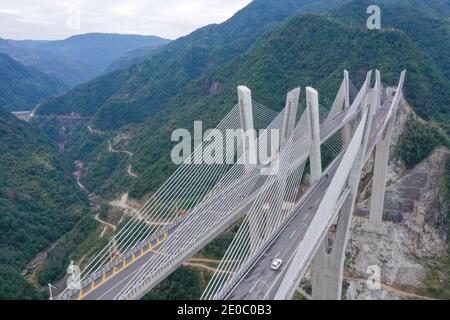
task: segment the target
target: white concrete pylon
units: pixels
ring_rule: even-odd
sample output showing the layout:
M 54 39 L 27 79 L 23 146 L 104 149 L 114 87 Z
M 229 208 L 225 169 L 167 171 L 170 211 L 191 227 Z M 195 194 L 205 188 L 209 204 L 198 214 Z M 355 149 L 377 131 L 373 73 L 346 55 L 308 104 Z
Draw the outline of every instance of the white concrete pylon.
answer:
M 300 88 L 296 88 L 288 93 L 285 111 L 283 117 L 283 121 L 281 135 L 281 141 L 280 146 L 282 149 L 287 142 L 295 127 L 295 125 L 301 89 Z
M 310 161 L 311 183 L 312 184 L 320 178 L 322 174 L 321 149 L 320 129 L 319 108 L 319 103 L 318 92 L 314 89 L 310 87 L 306 87 L 306 98 L 308 117 L 308 127 L 309 135 L 311 140 L 310 155 Z
M 396 94 L 391 105 L 392 115 L 386 128 L 377 144 L 375 151 L 375 155 L 374 170 L 372 186 L 372 192 L 370 204 L 369 225 L 376 228 L 382 225 L 385 195 L 387 171 L 389 156 L 389 151 L 391 143 L 393 130 L 395 123 L 397 110 L 402 94 L 404 80 L 406 72 L 404 70 L 401 75 Z
M 349 109 L 350 105 L 350 96 L 349 79 L 349 75 L 347 70 L 344 70 L 344 78 L 334 101 L 331 108 L 326 120 L 327 121 L 333 118 L 340 113 L 345 110 Z
M 341 300 L 342 290 L 343 270 L 345 258 L 345 250 L 347 245 L 349 234 L 349 230 L 354 209 L 358 189 L 361 178 L 361 174 L 364 162 L 371 126 L 372 128 L 373 111 L 375 107 L 377 98 L 377 89 L 369 91 L 364 104 L 367 109 L 367 119 L 365 125 L 364 132 L 359 153 L 353 164 L 348 180 L 348 184 L 350 188 L 350 192 L 345 201 L 340 211 L 338 219 L 336 233 L 331 252 L 327 254 L 326 249 L 325 238 L 319 248 L 314 258 L 312 265 L 312 293 L 313 299 L 322 300 Z
M 350 105 L 350 89 L 349 74 L 347 70 L 344 70 L 344 77 L 345 93 L 345 97 L 344 108 L 345 110 L 349 109 Z
M 257 159 L 256 140 L 256 133 L 254 129 L 253 116 L 253 111 L 251 90 L 245 86 L 238 86 L 237 90 L 238 92 L 239 108 L 240 112 L 241 128 L 243 130 L 242 141 L 243 150 L 245 157 L 246 168 L 248 169 L 251 163 L 256 164 Z
M 376 106 L 374 109 L 374 113 L 381 108 L 381 93 L 382 95 L 381 88 L 381 75 L 379 70 L 377 69 L 375 72 L 376 77 L 375 86 L 374 88 L 378 91 L 377 98 Z

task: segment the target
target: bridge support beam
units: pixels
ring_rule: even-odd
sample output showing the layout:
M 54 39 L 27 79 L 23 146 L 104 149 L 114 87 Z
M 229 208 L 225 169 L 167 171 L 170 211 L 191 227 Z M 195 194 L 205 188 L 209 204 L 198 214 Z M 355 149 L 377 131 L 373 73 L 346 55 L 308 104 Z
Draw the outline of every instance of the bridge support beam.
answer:
M 245 86 L 238 86 L 237 90 L 238 92 L 241 127 L 243 131 L 242 140 L 243 154 L 245 155 L 246 167 L 249 170 L 250 165 L 252 161 L 257 161 L 256 140 L 256 134 L 254 129 L 253 116 L 253 111 L 251 90 Z
M 350 89 L 349 74 L 347 70 L 344 70 L 344 78 L 342 82 L 338 92 L 327 117 L 327 121 L 333 118 L 341 112 L 350 108 Z M 348 123 L 343 129 L 343 143 L 346 144 L 351 140 L 351 127 Z
M 377 228 L 381 227 L 383 218 L 383 214 L 385 195 L 387 170 L 389 157 L 389 151 L 391 143 L 393 131 L 395 125 L 397 109 L 401 98 L 401 94 L 405 76 L 405 72 L 402 72 L 399 85 L 398 85 L 396 94 L 392 103 L 393 114 L 375 149 L 375 157 L 371 199 L 370 203 L 369 226 Z
M 283 118 L 283 122 L 280 137 L 281 141 L 280 146 L 282 149 L 286 144 L 295 127 L 296 118 L 298 109 L 300 94 L 300 88 L 296 88 L 288 93 L 285 111 Z
M 381 93 L 382 95 L 381 89 L 382 91 L 381 75 L 380 71 L 377 69 L 375 72 L 376 81 L 375 82 L 375 89 L 376 89 L 378 94 L 377 96 L 377 100 L 376 105 L 374 111 L 374 113 L 381 108 Z
M 344 70 L 344 78 L 342 82 L 338 92 L 327 117 L 327 120 L 331 119 L 337 115 L 344 110 L 348 109 L 350 106 L 350 95 L 349 80 L 349 76 L 348 71 Z
M 395 119 L 391 119 L 387 128 L 380 140 L 377 144 L 375 152 L 374 172 L 373 174 L 372 191 L 370 204 L 369 225 L 373 227 L 380 227 L 382 224 L 383 212 L 385 195 L 386 181 L 389 153 L 392 134 Z
M 312 263 L 312 298 L 318 300 L 340 300 L 342 293 L 343 272 L 345 257 L 345 252 L 349 236 L 349 231 L 362 171 L 373 118 L 374 109 L 376 105 L 377 97 L 377 91 L 376 89 L 369 92 L 364 105 L 368 108 L 368 114 L 361 146 L 360 151 L 354 163 L 349 175 L 348 184 L 350 188 L 350 192 L 343 204 L 339 213 L 336 231 L 336 235 L 331 248 L 331 251 L 327 250 L 327 238 L 325 238 L 316 254 Z
M 344 75 L 345 95 L 344 106 L 344 110 L 348 110 L 350 107 L 350 89 L 349 76 L 348 71 L 344 70 Z M 350 124 L 348 124 L 344 127 L 343 138 L 343 143 L 346 145 L 350 142 L 351 138 L 351 128 Z
M 308 130 L 310 137 L 311 141 L 310 152 L 310 162 L 311 184 L 318 180 L 322 175 L 321 149 L 320 128 L 319 107 L 318 92 L 314 89 L 310 87 L 306 87 L 306 99 L 308 115 Z

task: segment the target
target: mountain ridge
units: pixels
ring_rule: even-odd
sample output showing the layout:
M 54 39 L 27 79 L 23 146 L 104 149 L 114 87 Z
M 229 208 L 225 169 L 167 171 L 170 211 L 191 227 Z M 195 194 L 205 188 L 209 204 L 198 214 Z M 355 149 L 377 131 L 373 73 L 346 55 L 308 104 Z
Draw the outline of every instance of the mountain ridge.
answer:
M 86 101 L 96 85 L 94 81 L 80 87 L 78 91 L 70 93 L 69 102 L 64 98 L 50 101 L 38 111 L 42 114 L 61 114 L 81 111 L 90 116 L 95 115 L 97 120 L 95 124 L 98 128 L 103 130 L 116 129 L 131 122 L 140 122 L 145 118 L 159 111 L 166 102 L 190 81 L 196 78 L 213 65 L 224 63 L 247 49 L 257 38 L 262 36 L 279 23 L 294 15 L 304 7 L 312 2 L 311 0 L 292 0 L 280 2 L 273 0 L 258 0 L 251 3 L 221 24 L 209 25 L 201 28 L 168 44 L 165 48 L 140 65 L 134 66 L 124 71 L 122 77 L 127 79 L 114 94 L 103 99 L 96 99 L 97 94 L 92 94 L 93 99 Z M 91 111 L 85 108 L 86 102 L 90 105 Z M 108 81 L 101 77 L 100 81 Z M 81 101 L 77 103 L 75 96 Z M 332 3 L 341 3 L 338 0 Z
M 45 99 L 51 96 L 55 96 L 64 93 L 67 89 L 64 84 L 57 79 L 38 70 L 32 67 L 27 67 L 21 64 L 6 54 L 0 53 L 0 106 L 6 108 L 11 111 L 30 110 Z
M 169 40 L 153 36 L 129 35 L 124 34 L 90 33 L 73 36 L 66 39 L 54 41 L 24 40 L 14 40 L 0 39 L 0 51 L 12 57 L 24 65 L 33 67 L 43 72 L 51 75 L 63 81 L 69 89 L 93 79 L 103 73 L 108 66 L 127 52 L 145 46 L 163 46 L 169 42 Z

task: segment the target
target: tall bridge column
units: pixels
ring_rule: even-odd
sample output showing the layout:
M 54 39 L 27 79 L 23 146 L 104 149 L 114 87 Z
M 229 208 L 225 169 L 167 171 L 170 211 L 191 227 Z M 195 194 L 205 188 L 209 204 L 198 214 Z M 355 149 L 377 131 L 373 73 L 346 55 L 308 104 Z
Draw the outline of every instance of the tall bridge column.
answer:
M 245 86 L 238 86 L 237 90 L 238 92 L 238 96 L 240 116 L 241 128 L 243 130 L 242 135 L 242 145 L 245 162 L 245 170 L 250 172 L 252 165 L 250 161 L 253 156 L 257 156 L 256 145 L 256 136 L 254 133 L 253 114 L 253 110 L 251 90 Z M 253 249 L 259 241 L 261 228 L 260 226 L 265 224 L 264 223 L 260 224 L 261 221 L 266 220 L 266 215 L 263 211 L 259 221 L 250 221 L 250 244 Z M 252 207 L 249 204 L 248 210 Z
M 380 139 L 377 144 L 375 151 L 375 157 L 371 199 L 370 204 L 369 225 L 376 228 L 382 225 L 386 183 L 387 170 L 389 157 L 389 151 L 394 127 L 396 119 L 396 115 L 403 85 L 404 82 L 405 72 L 402 72 L 399 85 L 396 94 L 392 103 L 392 116 Z
M 331 108 L 326 121 L 328 121 L 332 119 L 343 111 L 350 109 L 350 92 L 349 75 L 347 70 L 344 70 L 344 78 L 334 101 Z M 350 124 L 346 124 L 343 130 L 343 142 L 348 143 L 351 139 L 351 128 Z
M 351 221 L 354 210 L 357 193 L 361 177 L 367 145 L 372 124 L 373 114 L 377 99 L 377 90 L 371 90 L 366 98 L 365 105 L 368 109 L 368 117 L 365 125 L 364 134 L 359 152 L 348 177 L 348 185 L 350 188 L 350 192 L 344 202 L 339 213 L 336 231 L 336 236 L 329 251 L 326 246 L 327 238 L 323 241 L 314 258 L 312 265 L 312 295 L 313 299 L 322 300 L 337 300 L 341 299 L 342 292 L 343 270 L 345 258 L 345 252 L 348 240 Z
M 288 183 L 289 175 L 289 171 L 284 169 L 290 166 L 289 159 L 290 161 L 290 156 L 289 152 L 282 152 L 284 147 L 291 149 L 293 146 L 293 142 L 288 142 L 293 133 L 295 128 L 301 88 L 295 88 L 288 93 L 287 96 L 286 106 L 284 111 L 280 137 L 280 152 L 278 160 L 277 183 L 278 190 L 275 196 L 277 198 L 274 202 L 278 207 L 281 206 L 283 214 L 287 214 L 291 208 L 295 207 L 295 200 L 298 190 L 289 187 Z
M 300 94 L 300 88 L 296 88 L 288 93 L 285 111 L 283 118 L 283 123 L 282 125 L 280 138 L 281 138 L 280 148 L 284 147 L 293 131 L 295 127 L 296 118 L 298 109 Z
M 256 134 L 254 130 L 253 117 L 253 111 L 251 90 L 245 86 L 238 86 L 237 90 L 238 92 L 241 127 L 243 131 L 242 140 L 243 153 L 245 156 L 245 163 L 248 171 L 252 160 L 257 162 L 256 139 Z
M 319 107 L 318 92 L 314 89 L 310 87 L 306 87 L 306 99 L 308 115 L 308 129 L 311 141 L 310 152 L 310 162 L 311 184 L 318 180 L 322 175 L 321 149 L 320 128 Z
M 381 93 L 382 95 L 381 89 L 382 91 L 381 75 L 380 71 L 377 69 L 375 72 L 376 80 L 375 84 L 375 88 L 377 91 L 378 92 L 377 99 L 376 108 L 375 106 L 374 112 L 381 108 Z
M 375 152 L 374 172 L 373 174 L 372 191 L 370 204 L 369 225 L 375 227 L 379 227 L 382 225 L 382 221 L 385 195 L 386 181 L 389 153 L 393 127 L 395 120 L 391 119 L 388 126 L 377 144 Z
M 344 105 L 343 103 L 344 110 L 348 110 L 350 107 L 350 92 L 349 75 L 347 70 L 344 70 L 344 80 L 345 92 L 345 96 Z M 346 124 L 343 130 L 343 142 L 344 144 L 348 144 L 350 142 L 351 138 L 351 126 L 350 124 Z

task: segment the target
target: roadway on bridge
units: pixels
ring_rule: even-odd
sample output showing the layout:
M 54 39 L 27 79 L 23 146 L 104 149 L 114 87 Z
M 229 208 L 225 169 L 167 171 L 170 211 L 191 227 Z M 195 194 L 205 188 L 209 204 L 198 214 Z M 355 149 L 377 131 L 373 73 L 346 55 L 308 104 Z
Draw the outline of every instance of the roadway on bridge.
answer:
M 132 250 L 127 251 L 124 255 L 128 257 L 124 267 L 122 263 L 107 271 L 99 272 L 95 281 L 83 284 L 82 292 L 75 290 L 62 298 L 90 300 L 109 300 L 117 298 L 117 296 L 132 279 L 134 275 L 145 267 L 148 262 L 165 255 L 164 248 L 167 244 L 173 242 L 189 233 L 193 234 L 196 224 L 202 224 L 203 214 L 201 211 L 192 215 L 188 215 L 187 219 L 160 234 L 158 239 L 153 241 L 151 247 L 146 247 L 134 253 L 136 258 L 132 258 Z M 336 166 L 330 170 L 330 175 L 321 179 L 318 188 L 311 196 L 301 208 L 301 212 L 297 215 L 301 221 L 294 220 L 293 227 L 287 227 L 286 237 L 278 246 L 278 241 L 274 244 L 274 248 L 282 248 L 279 250 L 275 249 L 263 257 L 267 257 L 257 269 L 267 276 L 267 271 L 271 272 L 270 263 L 277 254 L 283 261 L 288 261 L 298 242 L 305 233 L 313 218 L 322 197 L 331 180 Z M 239 199 L 244 195 L 248 196 L 256 193 L 265 183 L 267 176 L 260 176 L 255 179 L 250 188 L 244 191 L 245 185 L 241 185 L 226 193 L 222 197 Z M 342 127 L 342 120 L 347 112 L 343 112 L 321 126 L 321 136 L 324 141 Z M 260 292 L 267 282 L 271 287 L 273 282 L 264 277 L 260 277 L 260 283 L 251 283 L 250 288 L 243 290 L 248 292 L 254 286 L 252 293 Z M 244 210 L 249 208 L 246 206 L 235 216 L 239 217 L 245 214 Z M 227 214 L 227 212 L 218 212 L 218 218 Z M 277 280 L 282 278 L 277 276 Z
M 282 281 L 291 261 L 295 255 L 296 250 L 306 233 L 310 224 L 311 223 L 323 197 L 336 171 L 341 159 L 339 157 L 330 167 L 323 177 L 318 182 L 307 198 L 295 209 L 293 216 L 285 225 L 281 232 L 276 236 L 272 242 L 248 269 L 242 278 L 232 288 L 226 295 L 224 299 L 231 300 L 269 300 L 273 299 Z M 389 97 L 375 114 L 373 120 L 367 149 L 369 154 L 379 138 L 379 133 L 385 123 L 386 117 L 394 97 Z M 282 259 L 283 264 L 280 270 L 275 271 L 270 268 L 272 261 L 277 258 Z
M 195 235 L 195 227 L 205 222 L 206 216 L 212 212 L 199 210 L 196 214 L 188 214 L 186 219 L 175 225 L 171 228 L 160 233 L 159 237 L 151 242 L 151 246 L 146 245 L 140 250 L 135 251 L 133 259 L 133 249 L 128 250 L 123 256 L 127 257 L 125 265 L 121 263 L 116 264 L 115 269 L 110 267 L 110 270 L 99 272 L 96 280 L 82 285 L 84 286 L 82 291 L 75 290 L 69 294 L 69 299 L 98 300 L 111 300 L 115 298 L 133 278 L 135 274 L 145 268 L 147 263 L 158 257 L 154 256 L 164 257 L 168 254 L 164 252 L 167 244 L 179 241 L 178 239 L 190 234 Z M 249 179 L 244 177 L 230 185 L 207 201 L 214 203 L 219 203 L 223 202 L 227 203 L 229 199 L 233 199 L 237 202 L 244 202 L 244 195 L 250 196 L 258 194 L 258 190 L 264 185 L 269 176 L 260 176 L 256 175 Z M 244 210 L 248 209 L 248 205 L 244 207 L 234 215 L 238 218 L 245 214 Z M 218 219 L 229 212 L 216 211 Z
M 340 156 L 333 164 L 329 171 L 319 181 L 306 197 L 307 197 L 295 211 L 291 219 L 272 244 L 268 246 L 267 250 L 258 258 L 246 274 L 227 296 L 226 299 L 233 300 L 260 300 L 269 299 L 274 296 L 291 260 L 295 254 L 296 249 L 303 238 L 327 189 L 333 178 L 342 156 Z M 274 271 L 269 267 L 274 259 L 281 259 L 284 263 L 279 271 Z

